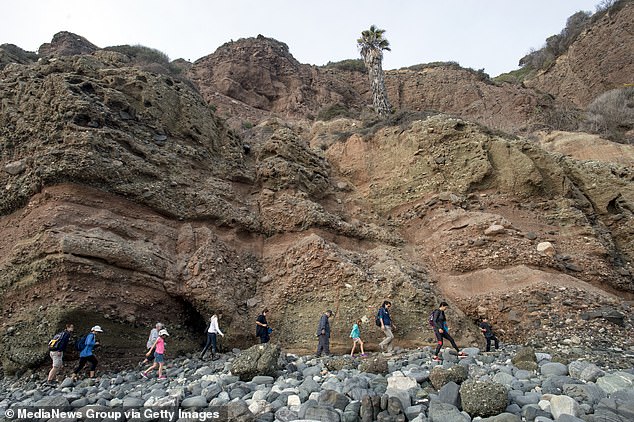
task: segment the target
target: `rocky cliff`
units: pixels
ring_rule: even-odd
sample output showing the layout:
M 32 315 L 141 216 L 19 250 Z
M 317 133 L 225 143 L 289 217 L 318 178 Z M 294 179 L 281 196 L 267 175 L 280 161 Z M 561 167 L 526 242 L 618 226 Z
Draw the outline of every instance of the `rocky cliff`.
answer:
M 274 340 L 291 349 L 312 350 L 317 319 L 326 308 L 334 309 L 333 348 L 347 347 L 351 321 L 361 317 L 370 349 L 380 337 L 371 320 L 383 299 L 393 300 L 399 345 L 416 346 L 432 340 L 425 318 L 441 298 L 452 302 L 451 324 L 463 344 L 475 344 L 482 339 L 472 321 L 483 313 L 491 316 L 505 341 L 549 343 L 564 331 L 574 341 L 591 348 L 618 337 L 623 348 L 632 348 L 631 316 L 634 209 L 633 162 L 622 152 L 618 163 L 586 152 L 585 157 L 550 142 L 548 150 L 535 141 L 499 134 L 481 125 L 494 115 L 514 128 L 526 127 L 540 96 L 528 89 L 490 84 L 468 70 L 435 68 L 388 73 L 388 85 L 400 104 L 423 112 L 401 112 L 386 121 L 343 119 L 321 122 L 304 118 L 336 102 L 361 112 L 366 101 L 364 74 L 315 68 L 297 63 L 283 43 L 261 37 L 228 44 L 190 66 L 179 64 L 194 82 L 168 71 L 150 72 L 128 55 L 112 50 L 93 49 L 80 37 L 57 37 L 39 61 L 10 62 L 0 72 L 0 253 L 1 359 L 5 372 L 36 365 L 45 359 L 45 340 L 65 321 L 75 322 L 81 332 L 98 323 L 105 327 L 104 354 L 119 358 L 141 353 L 148 327 L 159 319 L 170 327 L 175 351 L 195 350 L 211 311 L 221 312 L 228 345 L 241 346 L 254 342 L 253 321 L 264 306 L 269 308 Z M 257 118 L 238 135 L 219 115 L 240 111 L 232 119 Z M 429 111 L 436 103 L 481 123 Z M 610 329 L 595 333 L 587 321 L 610 321 Z M 434 93 L 425 88 L 442 84 Z
M 619 7 L 609 9 L 591 26 L 577 37 L 566 53 L 561 56 L 550 66 L 525 82 L 526 86 L 551 94 L 563 101 L 568 101 L 584 109 L 594 98 L 606 91 L 634 83 L 634 54 L 631 47 L 634 43 L 634 1 L 621 1 Z
M 226 115 L 237 129 L 246 123 L 254 124 L 267 118 L 271 113 L 288 118 L 314 118 L 322 110 L 332 106 L 339 106 L 356 116 L 371 107 L 371 95 L 366 73 L 362 71 L 346 70 L 335 66 L 317 67 L 299 63 L 290 53 L 286 45 L 270 38 L 259 36 L 225 44 L 212 54 L 197 60 L 187 72 L 208 102 L 215 105 L 221 115 Z M 512 132 L 525 132 L 545 123 L 544 112 L 557 107 L 557 102 L 530 89 L 507 83 L 493 83 L 486 75 L 448 63 L 431 66 L 416 66 L 406 69 L 385 72 L 386 86 L 391 102 L 399 110 L 419 111 L 432 110 L 463 116 L 492 128 Z

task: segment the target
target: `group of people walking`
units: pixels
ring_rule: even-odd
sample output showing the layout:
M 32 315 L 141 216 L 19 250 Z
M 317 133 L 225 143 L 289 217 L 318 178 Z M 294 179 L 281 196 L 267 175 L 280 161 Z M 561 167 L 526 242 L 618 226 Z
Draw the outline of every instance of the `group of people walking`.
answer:
M 140 374 L 146 379 L 153 370 L 158 369 L 158 379 L 166 379 L 163 371 L 166 340 L 170 333 L 159 321 L 151 330 L 146 345 L 145 359 L 139 365 L 151 364 Z M 73 379 L 77 379 L 81 371 L 89 364 L 89 376 L 94 378 L 98 361 L 94 354 L 95 347 L 99 346 L 97 335 L 104 332 L 99 325 L 94 325 L 88 334 L 78 338 L 75 342 L 75 348 L 79 353 L 79 363 L 72 373 Z M 433 361 L 441 361 L 439 354 L 446 338 L 460 356 L 466 356 L 460 350 L 449 332 L 445 311 L 448 307 L 447 302 L 441 302 L 438 308 L 433 311 L 429 319 L 437 341 L 437 345 L 433 357 Z M 67 324 L 64 330 L 53 337 L 49 342 L 49 352 L 53 363 L 47 378 L 47 383 L 54 383 L 56 377 L 63 366 L 63 356 L 74 331 L 74 324 Z M 379 343 L 380 350 L 388 355 L 392 352 L 394 336 L 393 331 L 396 327 L 390 313 L 392 302 L 385 300 L 377 312 L 375 322 L 386 337 Z M 207 340 L 200 354 L 200 359 L 204 359 L 207 352 L 211 351 L 212 360 L 216 359 L 218 351 L 218 336 L 225 337 L 218 324 L 222 313 L 212 313 L 207 328 Z M 316 334 L 318 340 L 316 356 L 330 355 L 330 320 L 334 315 L 333 310 L 327 310 L 320 317 Z M 262 344 L 269 342 L 273 330 L 267 321 L 268 309 L 264 309 L 255 322 L 256 330 L 255 334 Z M 353 356 L 358 345 L 362 357 L 366 356 L 360 330 L 362 322 L 359 318 L 353 325 L 349 336 L 352 340 L 351 356 Z M 486 340 L 486 352 L 490 351 L 492 341 L 497 350 L 500 344 L 487 319 L 483 318 L 479 326 Z
M 430 315 L 429 322 L 433 330 L 437 343 L 432 360 L 438 362 L 442 361 L 440 353 L 446 339 L 456 351 L 459 357 L 463 357 L 467 355 L 460 350 L 455 341 L 449 332 L 445 311 L 448 307 L 448 303 L 443 301 Z M 390 313 L 392 303 L 386 299 L 382 304 L 377 313 L 375 320 L 376 324 L 386 337 L 378 344 L 381 352 L 389 355 L 393 351 L 394 331 L 396 327 Z M 332 310 L 327 310 L 320 318 L 316 334 L 318 338 L 316 356 L 330 355 L 330 319 L 334 314 Z M 486 340 L 486 352 L 490 351 L 491 344 L 493 340 L 496 351 L 499 347 L 499 342 L 486 318 L 482 318 L 479 326 Z M 352 349 L 349 355 L 354 356 L 355 348 L 359 345 L 361 356 L 366 356 L 361 338 L 360 329 L 361 320 L 357 320 L 353 325 L 349 336 L 352 340 Z
M 94 377 L 98 361 L 94 354 L 94 348 L 99 345 L 97 338 L 98 334 L 103 332 L 102 328 L 98 325 L 94 325 L 91 329 L 89 333 L 79 338 L 75 341 L 75 347 L 79 354 L 79 361 L 78 366 L 72 371 L 72 378 L 77 379 L 79 373 L 83 370 L 87 363 L 89 364 L 89 373 L 90 377 Z M 66 324 L 65 329 L 61 332 L 56 334 L 49 342 L 48 346 L 49 352 L 52 362 L 52 367 L 48 374 L 47 381 L 50 384 L 54 383 L 57 376 L 63 366 L 63 356 L 70 342 L 71 337 L 74 331 L 74 324 Z

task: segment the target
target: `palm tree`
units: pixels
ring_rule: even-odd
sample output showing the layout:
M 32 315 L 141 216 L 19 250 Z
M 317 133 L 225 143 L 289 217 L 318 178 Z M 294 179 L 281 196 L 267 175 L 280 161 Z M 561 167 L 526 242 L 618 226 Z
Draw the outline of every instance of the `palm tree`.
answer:
M 382 117 L 389 115 L 392 109 L 387 97 L 382 66 L 383 50 L 390 51 L 389 41 L 383 37 L 385 30 L 379 29 L 374 25 L 371 25 L 370 29 L 362 31 L 361 36 L 357 41 L 358 48 L 367 68 L 372 89 L 373 103 L 376 112 Z

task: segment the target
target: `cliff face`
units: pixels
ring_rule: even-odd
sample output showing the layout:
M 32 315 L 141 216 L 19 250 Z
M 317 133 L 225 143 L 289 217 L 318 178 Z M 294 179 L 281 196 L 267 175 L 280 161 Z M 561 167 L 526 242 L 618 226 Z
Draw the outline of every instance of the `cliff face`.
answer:
M 552 66 L 525 82 L 526 86 L 546 92 L 564 101 L 570 102 L 584 109 L 596 97 L 606 91 L 634 83 L 634 55 L 632 48 L 634 41 L 634 2 L 624 1 L 622 7 L 608 12 L 593 25 L 579 36 L 564 55 L 560 56 Z
M 212 54 L 196 61 L 187 73 L 208 102 L 216 106 L 220 114 L 228 116 L 238 128 L 245 122 L 256 123 L 272 114 L 293 118 L 314 117 L 323 109 L 333 105 L 340 105 L 357 114 L 371 106 L 370 86 L 365 72 L 343 70 L 333 67 L 317 67 L 301 64 L 295 60 L 284 43 L 260 36 L 225 44 Z M 505 83 L 495 84 L 476 72 L 455 66 L 447 65 L 432 67 L 420 66 L 421 70 L 405 69 L 385 72 L 386 86 L 392 105 L 400 110 L 418 111 L 431 110 L 463 116 L 492 128 L 512 132 L 525 132 L 544 123 L 540 110 L 555 107 L 557 103 L 553 99 L 517 85 Z
M 363 108 L 366 82 L 362 73 L 318 69 L 297 63 L 282 43 L 260 38 L 227 45 L 187 69 L 201 89 L 200 95 L 187 79 L 142 70 L 126 55 L 98 49 L 84 55 L 55 53 L 35 63 L 9 64 L 0 73 L 0 265 L 1 356 L 3 369 L 9 373 L 45 360 L 45 341 L 64 321 L 74 322 L 81 333 L 96 323 L 106 327 L 103 354 L 119 359 L 139 353 L 149 327 L 159 320 L 170 326 L 175 351 L 195 351 L 211 312 L 222 312 L 221 324 L 230 346 L 245 346 L 255 341 L 253 322 L 263 307 L 269 307 L 274 340 L 291 349 L 312 350 L 317 319 L 325 309 L 335 309 L 333 349 L 348 347 L 350 322 L 362 317 L 369 348 L 382 336 L 372 325 L 376 309 L 385 298 L 393 301 L 400 346 L 418 346 L 431 340 L 425 318 L 441 298 L 452 302 L 451 323 L 463 345 L 482 341 L 472 321 L 484 313 L 493 318 L 506 341 L 550 342 L 552 334 L 564 330 L 593 347 L 618 337 L 625 348 L 632 347 L 630 310 L 623 301 L 632 298 L 634 203 L 632 161 L 622 152 L 619 161 L 581 161 L 561 146 L 502 136 L 470 121 L 441 114 L 406 113 L 392 120 L 370 123 L 348 118 L 316 123 L 301 117 L 334 103 Z M 423 110 L 437 103 L 483 120 L 502 114 L 512 126 L 525 125 L 537 95 L 518 87 L 489 85 L 463 69 L 402 70 L 388 75 L 388 86 L 398 103 Z M 261 122 L 237 136 L 218 115 L 234 110 Z M 608 331 L 589 336 L 587 319 L 607 316 L 618 323 Z M 601 148 L 609 158 L 610 142 Z

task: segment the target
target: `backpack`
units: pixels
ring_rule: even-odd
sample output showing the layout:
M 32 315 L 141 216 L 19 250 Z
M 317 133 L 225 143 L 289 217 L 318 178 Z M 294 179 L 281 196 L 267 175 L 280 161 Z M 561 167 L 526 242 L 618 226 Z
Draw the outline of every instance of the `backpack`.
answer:
M 429 315 L 428 321 L 430 326 L 433 328 L 435 327 L 434 320 L 435 310 Z
M 378 312 L 375 318 L 375 324 L 379 327 L 381 327 L 382 316 L 381 309 L 383 308 L 379 308 Z
M 88 335 L 87 333 L 86 335 L 79 337 L 75 342 L 75 348 L 77 351 L 81 351 L 85 348 L 86 344 L 86 339 Z
M 59 351 L 60 349 L 60 340 L 62 339 L 63 333 L 64 332 L 60 332 L 56 334 L 55 334 L 53 338 L 48 342 L 48 350 L 51 351 Z

